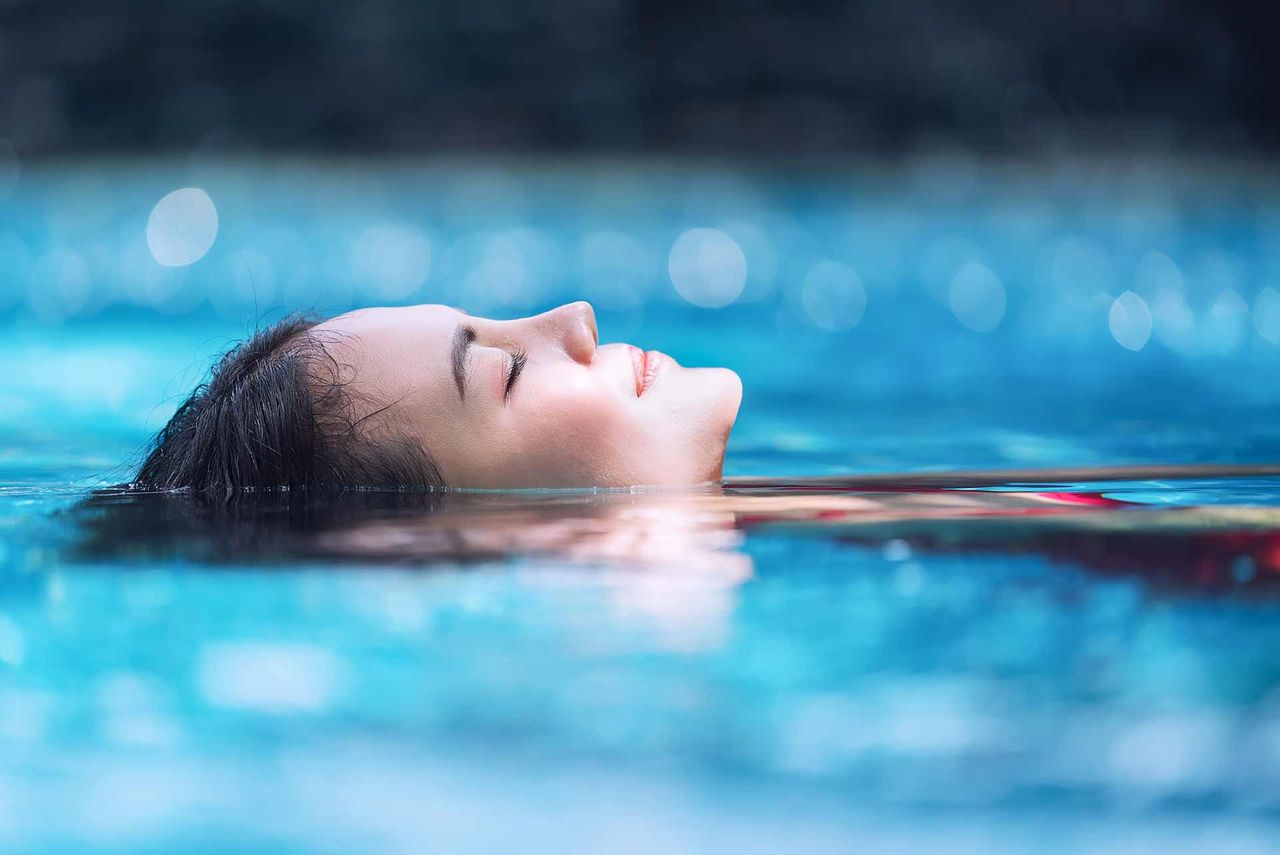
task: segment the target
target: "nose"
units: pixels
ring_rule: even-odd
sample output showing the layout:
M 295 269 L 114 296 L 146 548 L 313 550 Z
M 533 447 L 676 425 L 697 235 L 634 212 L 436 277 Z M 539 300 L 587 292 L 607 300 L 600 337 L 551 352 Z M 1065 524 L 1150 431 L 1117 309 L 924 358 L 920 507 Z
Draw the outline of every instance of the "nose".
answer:
M 542 316 L 551 335 L 560 341 L 566 353 L 574 360 L 585 365 L 590 363 L 594 356 L 598 342 L 598 331 L 594 311 L 591 305 L 583 300 L 563 305 L 546 313 Z

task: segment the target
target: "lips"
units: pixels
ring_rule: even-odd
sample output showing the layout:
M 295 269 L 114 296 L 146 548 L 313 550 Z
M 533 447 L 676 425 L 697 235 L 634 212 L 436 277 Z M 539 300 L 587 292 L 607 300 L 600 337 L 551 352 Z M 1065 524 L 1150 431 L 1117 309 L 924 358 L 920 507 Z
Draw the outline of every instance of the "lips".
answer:
M 670 359 L 663 353 L 656 351 L 642 351 L 638 348 L 632 347 L 631 352 L 632 363 L 635 376 L 636 392 L 637 397 L 643 395 L 652 385 L 663 364 Z

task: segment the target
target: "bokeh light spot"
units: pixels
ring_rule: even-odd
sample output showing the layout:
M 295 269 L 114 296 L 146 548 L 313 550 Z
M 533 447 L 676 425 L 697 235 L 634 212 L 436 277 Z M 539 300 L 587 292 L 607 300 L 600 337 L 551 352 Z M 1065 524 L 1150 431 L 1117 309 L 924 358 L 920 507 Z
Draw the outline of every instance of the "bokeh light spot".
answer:
M 196 262 L 207 253 L 215 241 L 218 228 L 218 215 L 213 202 L 204 190 L 197 188 L 183 188 L 167 194 L 153 208 L 147 224 L 147 241 L 152 254 L 158 263 L 167 266 L 184 266 Z
M 723 307 L 733 303 L 741 294 L 745 286 L 747 275 L 746 257 L 736 241 L 723 232 L 713 229 L 695 228 L 683 232 L 672 245 L 668 267 L 671 280 L 678 293 L 691 304 L 707 308 Z
M 658 261 L 642 242 L 628 234 L 615 231 L 598 231 L 586 235 L 579 244 L 578 259 L 584 291 L 592 301 L 606 308 L 632 308 L 643 304 L 650 290 L 657 270 Z
M 269 713 L 293 714 L 324 710 L 336 699 L 342 680 L 341 662 L 327 650 L 306 644 L 239 641 L 207 643 L 201 652 L 198 671 L 200 686 L 206 701 L 215 706 Z
M 1184 286 L 1184 279 L 1180 268 L 1169 256 L 1157 250 L 1153 250 L 1146 253 L 1139 262 L 1135 274 L 1135 280 L 1138 290 L 1148 293 L 1159 293 L 1165 291 L 1181 292 Z
M 1255 301 L 1253 311 L 1253 318 L 1254 324 L 1260 335 L 1272 344 L 1280 346 L 1280 291 L 1273 287 L 1269 286 L 1262 289 Z
M 801 290 L 801 299 L 806 315 L 816 326 L 829 331 L 847 330 L 857 325 L 864 314 L 867 299 L 865 286 L 856 271 L 846 265 L 830 260 L 824 260 L 817 263 L 806 276 Z
M 401 300 L 416 292 L 424 283 L 430 271 L 432 258 L 432 248 L 430 240 L 422 231 L 411 225 L 399 223 L 387 223 L 373 226 L 362 231 L 352 246 L 351 263 L 355 275 L 376 298 L 388 300 Z
M 486 307 L 505 308 L 517 303 L 530 294 L 533 284 L 526 253 L 519 240 L 510 233 L 499 233 L 487 236 L 478 244 L 472 264 L 463 281 L 464 292 L 468 303 Z
M 1201 327 L 1200 338 L 1206 350 L 1219 355 L 1228 354 L 1238 349 L 1243 342 L 1246 333 L 1249 316 L 1249 307 L 1243 297 L 1233 289 L 1225 289 L 1214 301 L 1209 310 Z
M 960 268 L 952 278 L 949 294 L 949 304 L 957 319 L 966 327 L 976 332 L 987 333 L 999 326 L 1006 312 L 1006 294 L 1004 284 L 989 268 L 977 262 L 969 262 Z
M 1109 327 L 1112 335 L 1121 346 L 1133 351 L 1140 351 L 1148 342 L 1152 329 L 1152 314 L 1145 301 L 1132 291 L 1126 291 L 1113 301 L 1109 315 Z

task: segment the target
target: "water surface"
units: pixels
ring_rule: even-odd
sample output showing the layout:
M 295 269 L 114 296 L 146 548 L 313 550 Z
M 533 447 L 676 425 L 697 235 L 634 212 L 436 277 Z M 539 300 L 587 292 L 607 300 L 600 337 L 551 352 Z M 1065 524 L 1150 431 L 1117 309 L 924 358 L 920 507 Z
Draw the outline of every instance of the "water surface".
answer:
M 780 851 L 1270 851 L 1280 808 L 1280 523 L 1276 394 L 1280 252 L 1272 176 L 1255 170 L 1152 169 L 1114 174 L 1084 166 L 1014 172 L 943 163 L 817 176 L 666 167 L 201 163 L 30 168 L 0 210 L 0 365 L 0 455 L 0 839 L 18 849 L 47 852 L 407 851 Z M 747 395 L 728 455 L 726 489 L 266 498 L 215 511 L 184 498 L 111 491 L 213 356 L 262 317 L 309 305 L 330 312 L 370 302 L 442 301 L 509 316 L 585 295 L 597 303 L 603 340 L 632 340 L 694 364 L 729 364 L 742 374 Z M 667 252 L 689 228 L 717 228 L 739 243 L 749 268 L 742 297 L 722 310 L 689 305 L 667 279 Z M 200 185 L 219 207 L 219 237 L 207 256 L 187 268 L 160 268 L 146 252 L 146 218 L 162 194 Z M 856 325 L 833 331 L 820 310 L 832 262 L 857 272 L 866 306 Z M 999 279 L 1006 310 L 990 332 L 952 304 L 978 265 Z M 420 281 L 372 263 L 369 247 L 423 248 L 431 259 Z M 1149 337 L 1136 352 L 1133 328 L 1111 323 L 1114 300 L 1132 290 L 1153 313 Z

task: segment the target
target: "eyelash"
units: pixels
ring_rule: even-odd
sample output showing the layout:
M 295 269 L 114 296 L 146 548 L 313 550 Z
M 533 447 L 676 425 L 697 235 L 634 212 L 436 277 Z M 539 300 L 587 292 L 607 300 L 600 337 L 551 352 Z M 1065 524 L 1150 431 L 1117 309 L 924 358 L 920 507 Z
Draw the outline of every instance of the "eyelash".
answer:
M 504 403 L 508 398 L 527 360 L 527 354 L 523 351 L 517 351 L 511 354 L 512 360 L 505 387 L 503 397 Z

